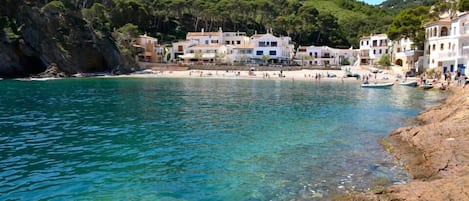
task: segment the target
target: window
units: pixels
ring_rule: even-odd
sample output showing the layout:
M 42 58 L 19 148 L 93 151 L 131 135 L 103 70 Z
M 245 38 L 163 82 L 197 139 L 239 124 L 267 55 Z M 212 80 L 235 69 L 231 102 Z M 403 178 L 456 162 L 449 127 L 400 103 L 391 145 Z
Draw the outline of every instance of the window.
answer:
M 252 52 L 252 50 L 247 50 L 247 54 L 251 54 Z
M 369 41 L 366 41 L 366 45 L 369 45 Z
M 385 53 L 388 54 L 388 49 L 387 50 L 386 48 Z
M 377 40 L 373 40 L 373 47 L 376 47 L 377 45 Z
M 382 50 L 380 48 L 379 50 L 379 54 L 382 54 Z
M 230 41 L 226 41 L 225 44 L 228 45 L 230 44 Z
M 373 54 L 376 54 L 376 50 L 373 50 Z
M 275 51 L 269 51 L 269 55 L 274 56 L 278 55 L 277 54 L 277 52 Z
M 266 43 L 264 42 L 259 42 L 258 46 L 261 47 L 266 47 Z
M 257 50 L 256 55 L 263 55 L 263 51 L 258 51 Z
M 208 44 L 210 42 L 207 40 L 205 40 L 205 44 Z
M 183 51 L 183 46 L 181 45 L 178 46 L 178 51 L 181 52 Z
M 442 42 L 440 45 L 440 50 L 444 50 L 444 44 Z
M 271 46 L 273 47 L 277 47 L 277 42 L 271 42 Z
M 241 41 L 237 40 L 239 41 L 236 41 L 236 44 L 239 44 L 237 45 L 241 44 Z
M 211 43 L 218 43 L 218 40 L 211 40 Z
M 433 44 L 432 49 L 434 52 L 436 50 L 436 46 L 437 45 Z
M 397 48 L 397 51 L 398 53 L 401 52 L 401 48 Z
M 446 27 L 442 27 L 441 30 L 440 36 L 448 36 L 448 28 Z

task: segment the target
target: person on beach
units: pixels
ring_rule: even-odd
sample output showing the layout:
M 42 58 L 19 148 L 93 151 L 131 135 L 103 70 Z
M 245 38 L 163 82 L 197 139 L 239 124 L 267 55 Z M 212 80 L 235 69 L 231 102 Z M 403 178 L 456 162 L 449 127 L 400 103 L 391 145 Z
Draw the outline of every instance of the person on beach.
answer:
M 466 74 L 461 75 L 464 77 L 462 77 L 463 79 L 463 83 L 464 81 L 463 85 L 462 89 L 463 87 L 463 90 L 468 82 L 467 78 L 468 80 L 468 78 Z

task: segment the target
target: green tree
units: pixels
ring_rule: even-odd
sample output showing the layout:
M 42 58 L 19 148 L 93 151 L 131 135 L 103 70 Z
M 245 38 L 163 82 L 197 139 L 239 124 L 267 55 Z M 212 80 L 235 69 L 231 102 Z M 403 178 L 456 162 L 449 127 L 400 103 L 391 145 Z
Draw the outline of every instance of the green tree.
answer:
M 197 59 L 198 63 L 200 63 L 203 57 L 203 53 L 200 51 L 198 51 L 194 53 L 194 58 Z
M 267 64 L 270 59 L 270 56 L 268 55 L 262 55 L 261 58 L 262 61 L 264 61 L 264 64 Z
M 308 60 L 312 60 L 313 58 L 313 57 L 307 54 L 302 54 L 301 56 L 300 54 L 301 64 L 303 67 L 306 59 L 308 62 Z
M 53 14 L 57 14 L 64 13 L 66 11 L 66 7 L 65 6 L 61 1 L 56 1 L 56 0 L 48 3 L 41 8 L 41 11 L 46 13 Z
M 429 8 L 422 6 L 414 9 L 407 9 L 402 11 L 394 20 L 389 27 L 387 33 L 388 37 L 392 40 L 398 40 L 402 38 L 408 38 L 412 39 L 419 49 L 423 49 L 423 44 L 425 40 L 425 30 L 424 23 L 428 20 L 429 16 Z
M 462 12 L 467 11 L 469 10 L 469 0 L 461 0 L 459 1 L 458 10 Z
M 346 58 L 345 58 L 341 61 L 341 65 L 350 65 L 351 64 L 349 60 Z
M 391 60 L 389 55 L 388 54 L 384 54 L 384 56 L 383 54 L 378 62 L 378 64 L 387 68 L 390 66 L 391 66 Z
M 219 61 L 225 58 L 226 58 L 226 53 L 216 53 L 215 56 L 215 63 L 218 64 L 219 64 Z
M 104 6 L 102 4 L 98 3 L 94 3 L 91 8 L 86 8 L 82 9 L 82 14 L 85 20 L 90 24 L 93 29 L 101 32 L 102 33 L 108 33 L 109 31 L 109 16 L 106 11 Z

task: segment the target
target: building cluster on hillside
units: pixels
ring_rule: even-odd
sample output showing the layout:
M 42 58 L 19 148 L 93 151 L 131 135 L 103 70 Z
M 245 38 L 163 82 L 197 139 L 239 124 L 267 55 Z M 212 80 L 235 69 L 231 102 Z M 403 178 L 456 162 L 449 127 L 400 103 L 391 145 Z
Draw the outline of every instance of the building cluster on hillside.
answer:
M 466 69 L 469 64 L 469 12 L 465 12 L 451 18 L 445 18 L 435 22 L 429 23 L 426 26 L 426 39 L 424 49 L 424 54 L 419 61 L 420 62 L 420 68 L 425 69 L 437 69 L 445 74 L 446 71 L 453 72 L 459 71 L 464 75 Z
M 203 29 L 199 32 L 187 32 L 186 40 L 173 43 L 172 48 L 168 49 L 159 44 L 157 39 L 142 35 L 137 40 L 136 47 L 138 61 L 147 62 L 180 62 L 190 64 L 199 64 L 210 65 L 219 64 L 236 65 L 240 64 L 259 65 L 288 65 L 292 64 L 323 67 L 349 65 L 376 65 L 383 55 L 388 55 L 392 63 L 401 67 L 404 72 L 410 71 L 421 72 L 427 69 L 436 69 L 442 72 L 448 71 L 452 72 L 459 71 L 464 73 L 469 61 L 469 13 L 465 12 L 451 19 L 447 18 L 426 25 L 426 38 L 424 50 L 418 50 L 411 39 L 402 39 L 398 41 L 390 41 L 385 33 L 361 37 L 359 49 L 340 49 L 323 46 L 299 46 L 296 50 L 290 37 L 275 36 L 270 29 L 264 34 L 256 33 L 250 37 L 244 32 L 223 32 L 221 28 L 216 32 L 207 32 Z

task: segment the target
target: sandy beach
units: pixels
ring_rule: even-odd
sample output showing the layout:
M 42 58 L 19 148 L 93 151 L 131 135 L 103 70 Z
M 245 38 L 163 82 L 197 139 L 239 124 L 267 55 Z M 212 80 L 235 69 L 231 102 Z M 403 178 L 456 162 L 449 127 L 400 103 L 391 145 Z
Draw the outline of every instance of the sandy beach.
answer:
M 272 80 L 299 81 L 321 81 L 344 82 L 362 82 L 363 76 L 369 76 L 369 81 L 379 83 L 396 81 L 400 72 L 396 72 L 391 70 L 383 70 L 382 72 L 374 74 L 366 67 L 347 66 L 342 68 L 342 70 L 293 70 L 261 71 L 231 70 L 227 71 L 217 70 L 186 70 L 178 71 L 164 70 L 166 71 L 158 70 L 139 72 L 128 75 L 120 75 L 116 77 L 154 78 L 203 78 L 226 79 L 249 79 Z M 346 72 L 345 69 L 347 69 L 354 74 L 360 75 L 360 79 L 353 77 L 344 77 Z

